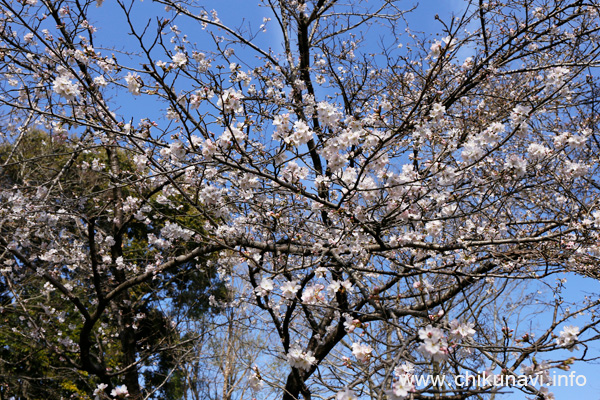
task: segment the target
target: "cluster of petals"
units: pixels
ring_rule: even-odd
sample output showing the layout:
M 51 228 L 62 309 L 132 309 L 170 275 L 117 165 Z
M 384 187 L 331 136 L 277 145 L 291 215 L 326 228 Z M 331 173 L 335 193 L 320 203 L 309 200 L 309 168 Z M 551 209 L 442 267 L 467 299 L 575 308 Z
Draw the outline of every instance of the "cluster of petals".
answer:
M 552 381 L 550 375 L 549 371 L 551 367 L 546 361 L 542 361 L 544 362 L 538 363 L 534 362 L 534 363 L 528 366 L 522 367 L 521 370 L 522 374 L 529 377 L 538 377 L 538 383 L 543 384 L 549 383 Z
M 325 300 L 321 292 L 325 287 L 321 284 L 316 284 L 305 288 L 302 295 L 302 300 L 305 304 L 309 304 L 313 305 Z
M 289 145 L 296 147 L 306 143 L 312 139 L 313 134 L 308 125 L 302 120 L 294 121 L 293 129 L 288 135 L 284 137 L 284 141 Z
M 335 106 L 327 102 L 319 102 L 317 106 L 317 113 L 319 121 L 321 125 L 329 127 L 333 127 L 338 124 L 342 117 L 342 114 L 337 110 Z
M 336 293 L 342 289 L 348 292 L 352 291 L 352 286 L 351 282 L 347 280 L 343 281 L 339 281 L 335 280 L 330 284 L 328 285 L 327 289 L 329 296 L 333 297 Z
M 442 330 L 431 325 L 428 326 L 419 330 L 419 337 L 423 342 L 419 348 L 421 352 L 430 356 L 436 361 L 440 361 L 446 358 L 448 354 L 448 344 Z
M 385 391 L 388 397 L 392 400 L 398 400 L 407 398 L 415 389 L 413 371 L 414 373 L 414 367 L 411 363 L 406 363 L 402 365 L 395 368 L 394 371 L 395 378 L 392 384 L 391 389 Z
M 125 80 L 127 84 L 129 92 L 134 95 L 140 95 L 140 91 L 141 87 L 142 86 L 140 77 L 137 74 L 129 72 L 125 78 Z
M 371 346 L 358 342 L 352 344 L 352 351 L 353 355 L 357 358 L 357 360 L 361 362 L 365 362 L 369 361 L 370 358 L 373 350 Z
M 225 89 L 221 94 L 217 103 L 218 107 L 222 108 L 225 114 L 236 113 L 240 113 L 243 109 L 242 104 L 242 100 L 243 96 L 241 92 L 231 89 Z
M 260 283 L 255 289 L 255 293 L 259 296 L 264 296 L 268 294 L 269 292 L 273 290 L 274 286 L 274 284 L 272 280 L 267 278 L 263 278 Z
M 578 336 L 580 332 L 580 328 L 573 326 L 565 326 L 560 333 L 559 337 L 556 340 L 557 345 L 568 349 L 572 351 L 577 349 L 576 343 L 578 339 Z
M 282 292 L 283 297 L 290 299 L 295 298 L 296 294 L 301 287 L 297 283 L 297 281 L 290 281 L 283 283 L 280 288 Z
M 177 67 L 182 67 L 186 64 L 188 60 L 186 55 L 185 54 L 181 52 L 177 52 L 172 58 L 173 65 Z
M 81 94 L 78 85 L 71 80 L 68 75 L 60 75 L 54 80 L 53 85 L 53 89 L 55 93 L 64 97 L 68 100 L 72 100 Z
M 124 398 L 129 396 L 128 390 L 126 386 L 127 385 L 122 385 L 115 387 L 116 388 L 111 391 L 111 396 L 118 398 Z
M 344 328 L 348 333 L 352 333 L 355 329 L 361 325 L 361 323 L 358 319 L 354 319 L 348 314 L 343 314 L 343 316 L 345 320 L 343 324 Z
M 474 323 L 460 323 L 456 320 L 450 321 L 450 337 L 455 340 L 458 339 L 466 340 L 472 338 L 476 332 L 473 327 L 474 327 Z
M 304 352 L 297 344 L 292 346 L 287 354 L 287 358 L 290 365 L 294 368 L 302 369 L 307 371 L 316 363 L 316 359 L 311 351 Z

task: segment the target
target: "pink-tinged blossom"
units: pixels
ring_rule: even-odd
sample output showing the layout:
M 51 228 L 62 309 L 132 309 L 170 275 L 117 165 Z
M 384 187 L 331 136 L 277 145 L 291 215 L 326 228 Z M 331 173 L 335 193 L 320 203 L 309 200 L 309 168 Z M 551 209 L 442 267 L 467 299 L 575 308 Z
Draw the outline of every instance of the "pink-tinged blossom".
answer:
M 570 147 L 578 149 L 583 149 L 585 146 L 587 142 L 588 136 L 586 135 L 572 135 L 567 139 L 567 143 Z
M 136 154 L 133 158 L 134 163 L 138 171 L 142 171 L 146 168 L 148 163 L 148 159 L 146 155 L 142 154 Z
M 584 176 L 588 173 L 589 167 L 583 163 L 566 160 L 563 168 L 563 172 L 566 176 L 573 177 L 580 177 Z
M 129 396 L 128 390 L 126 386 L 127 385 L 120 385 L 111 391 L 111 396 L 120 398 L 124 398 Z
M 210 139 L 206 139 L 202 145 L 201 148 L 201 152 L 203 157 L 211 159 L 217 150 L 218 149 L 215 142 L 214 142 Z
M 189 102 L 190 108 L 193 110 L 197 110 L 200 105 L 202 100 L 202 96 L 201 96 L 197 93 L 193 93 L 195 94 L 190 95 Z
M 430 221 L 426 223 L 425 228 L 427 234 L 433 237 L 437 237 L 441 234 L 443 227 L 443 223 L 440 221 Z
M 471 323 L 460 323 L 456 320 L 450 321 L 450 334 L 451 338 L 456 339 L 463 339 L 461 340 L 471 339 L 476 332 L 473 328 L 475 324 Z
M 592 222 L 596 228 L 600 228 L 600 211 L 595 211 L 593 212 L 592 213 L 593 220 Z
M 430 52 L 429 54 L 431 58 L 436 59 L 440 56 L 442 48 L 442 42 L 438 40 L 435 40 L 430 47 Z
M 448 354 L 448 345 L 441 329 L 428 325 L 427 327 L 419 330 L 419 337 L 423 342 L 418 349 L 424 354 L 430 356 L 436 361 L 440 361 L 446 358 Z
M 171 241 L 156 237 L 154 234 L 150 233 L 148 235 L 148 242 L 149 246 L 153 246 L 160 249 L 165 249 L 169 248 L 172 244 L 172 242 Z M 137 213 L 135 217 L 139 220 L 143 220 L 145 218 L 141 213 Z
M 225 89 L 221 94 L 217 103 L 217 107 L 221 108 L 225 114 L 236 113 L 241 113 L 243 109 L 242 104 L 242 100 L 243 96 L 241 92 L 231 89 Z
M 390 400 L 399 400 L 406 399 L 415 388 L 413 381 L 413 377 L 409 375 L 404 375 L 397 378 L 393 381 L 391 389 L 385 391 Z
M 290 117 L 290 113 L 284 113 L 286 114 L 281 114 L 274 117 L 273 124 L 275 127 L 275 131 L 273 135 L 274 140 L 284 139 L 289 131 Z
M 332 283 L 327 286 L 327 290 L 328 294 L 330 297 L 334 297 L 337 292 L 341 289 L 342 289 L 348 292 L 352 290 L 352 286 L 351 282 L 347 280 L 343 281 L 339 281 L 335 280 Z
M 521 367 L 522 374 L 532 378 L 538 377 L 538 383 L 542 384 L 551 382 L 551 378 L 549 372 L 550 366 L 545 360 L 540 363 L 534 363 L 528 366 Z
M 311 351 L 305 352 L 298 346 L 300 345 L 294 344 L 289 350 L 287 357 L 289 364 L 294 368 L 302 369 L 306 371 L 310 370 L 311 367 L 316 364 L 316 359 Z
M 108 84 L 104 76 L 101 75 L 94 78 L 94 84 L 99 87 L 104 87 Z
M 441 329 L 433 327 L 432 325 L 428 325 L 424 328 L 419 329 L 418 333 L 419 335 L 419 339 L 424 340 L 425 340 L 429 339 L 434 341 L 438 341 L 443 337 L 443 333 Z
M 409 375 L 409 376 L 413 374 L 415 369 L 413 364 L 406 362 L 408 363 L 403 363 L 403 364 L 394 368 L 394 374 L 397 378 L 398 377 Z
M 282 178 L 288 182 L 296 182 L 299 180 L 305 179 L 308 175 L 309 171 L 306 167 L 300 167 L 295 161 L 289 161 L 286 165 L 281 174 Z
M 345 143 L 340 142 L 339 138 L 333 138 L 328 141 L 324 148 L 320 150 L 320 154 L 327 160 L 327 166 L 332 172 L 336 172 L 343 168 L 348 161 L 348 156 L 345 152 L 341 152 L 345 150 Z
M 559 66 L 548 70 L 546 77 L 546 81 L 549 86 L 553 89 L 557 88 L 563 85 L 567 78 L 569 73 L 569 69 L 565 67 Z
M 239 125 L 237 126 L 231 126 L 227 127 L 218 140 L 218 144 L 222 147 L 226 147 L 234 142 L 239 143 L 243 142 L 246 138 L 246 135 L 243 130 L 242 131 L 243 126 Z
M 482 158 L 486 154 L 486 150 L 481 145 L 478 141 L 472 138 L 466 142 L 462 149 L 461 157 L 465 162 L 470 163 L 474 162 Z
M 517 177 L 522 177 L 525 175 L 527 167 L 527 161 L 524 159 L 514 154 L 510 154 L 507 158 L 504 165 L 504 169 L 509 171 L 513 173 Z
M 170 156 L 174 159 L 179 160 L 180 160 L 184 158 L 186 154 L 186 150 L 182 142 L 178 141 L 175 141 L 170 144 L 168 148 Z
M 462 68 L 467 70 L 473 68 L 474 64 L 474 61 L 472 57 L 467 57 L 464 61 L 462 65 Z
M 288 144 L 292 146 L 297 147 L 308 142 L 314 136 L 308 125 L 302 120 L 299 120 L 294 123 L 292 132 L 284 137 L 284 141 Z
M 478 139 L 481 144 L 484 144 L 489 146 L 493 146 L 497 144 L 500 138 L 500 134 L 504 132 L 505 128 L 504 124 L 498 122 L 494 122 L 478 136 Z
M 316 277 L 319 278 L 323 278 L 327 276 L 328 269 L 324 267 L 318 267 L 314 272 Z
M 558 148 L 565 146 L 569 139 L 571 135 L 569 132 L 563 132 L 561 133 L 556 135 L 553 140 L 554 146 Z
M 353 343 L 352 346 L 352 351 L 353 355 L 357 358 L 357 360 L 361 362 L 365 362 L 369 361 L 370 358 L 373 351 L 372 347 L 366 344 L 363 344 L 359 342 L 357 343 Z
M 304 303 L 307 304 L 313 305 L 325 300 L 321 293 L 324 288 L 323 284 L 316 284 L 311 286 L 306 287 L 303 292 L 301 298 Z
M 510 115 L 511 125 L 515 128 L 518 124 L 522 124 L 528 117 L 531 110 L 530 108 L 525 106 L 520 105 L 516 105 L 518 106 L 515 106 Z
M 446 108 L 440 103 L 434 103 L 431 108 L 430 115 L 431 118 L 435 120 L 439 120 L 439 119 L 443 118 L 444 115 L 446 111 Z
M 206 59 L 206 55 L 204 53 L 200 52 L 194 52 L 192 53 L 192 57 L 197 63 L 197 68 L 199 72 L 205 72 L 212 66 L 209 59 Z
M 422 291 L 429 293 L 430 292 L 434 289 L 434 286 L 426 279 L 421 279 L 423 280 L 415 281 L 413 284 L 413 288 Z
M 327 102 L 319 102 L 317 105 L 317 113 L 320 124 L 327 127 L 333 127 L 337 125 L 342 118 L 342 114 L 331 104 Z
M 352 333 L 355 329 L 357 327 L 361 325 L 360 321 L 358 319 L 354 319 L 348 314 L 343 314 L 344 319 L 344 323 L 343 324 L 344 328 L 348 333 Z
M 59 252 L 57 249 L 50 249 L 42 255 L 38 256 L 40 260 L 54 263 L 58 263 L 62 262 L 64 258 Z
M 301 286 L 297 284 L 297 281 L 290 281 L 283 283 L 280 288 L 282 292 L 282 296 L 289 299 L 293 299 L 296 295 L 299 289 L 300 291 Z
M 176 223 L 172 223 L 167 221 L 165 225 L 161 230 L 161 236 L 167 239 L 174 240 L 181 239 L 185 241 L 189 241 L 194 233 L 194 232 L 188 229 L 183 228 Z
M 450 38 L 450 36 L 445 37 L 441 40 L 443 41 L 435 40 L 430 47 L 430 51 L 429 56 L 433 59 L 437 59 L 441 54 L 444 43 L 445 44 L 447 48 L 447 50 L 451 49 L 455 43 L 455 40 Z

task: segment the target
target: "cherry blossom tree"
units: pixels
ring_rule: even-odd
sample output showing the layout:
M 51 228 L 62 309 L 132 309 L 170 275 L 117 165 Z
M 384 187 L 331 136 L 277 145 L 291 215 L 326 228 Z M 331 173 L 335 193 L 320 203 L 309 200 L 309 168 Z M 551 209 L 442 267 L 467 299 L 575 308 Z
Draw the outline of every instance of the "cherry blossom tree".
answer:
M 464 1 L 453 15 L 437 15 L 426 32 L 415 31 L 407 3 L 388 0 L 348 3 L 335 0 L 263 0 L 259 5 L 263 20 L 225 21 L 198 1 L 159 1 L 1 0 L 1 56 L 2 170 L 11 172 L 1 180 L 0 241 L 4 314 L 11 315 L 12 332 L 32 348 L 44 347 L 55 355 L 55 367 L 78 373 L 82 382 L 73 397 L 157 399 L 162 383 L 150 387 L 142 376 L 156 370 L 156 354 L 177 349 L 163 383 L 191 366 L 190 352 L 189 343 L 201 341 L 191 301 L 177 308 L 177 293 L 194 270 L 209 277 L 206 288 L 226 283 L 226 294 L 210 296 L 208 308 L 229 311 L 215 318 L 213 337 L 226 338 L 216 359 L 226 360 L 214 377 L 224 388 L 216 396 L 233 400 L 251 391 L 261 398 L 465 399 L 497 396 L 504 390 L 489 378 L 528 378 L 511 388 L 541 399 L 554 398 L 546 380 L 553 369 L 568 369 L 577 360 L 590 360 L 590 346 L 597 338 L 597 295 L 579 301 L 564 295 L 568 273 L 597 279 L 600 218 L 597 68 L 599 60 L 600 3 L 596 0 L 548 0 Z M 163 308 L 168 340 L 139 341 L 137 305 L 141 300 Z M 237 331 L 262 337 L 250 356 L 235 360 Z M 126 27 L 127 40 L 114 39 L 100 13 L 107 10 Z M 23 146 L 42 131 L 48 136 L 39 153 L 21 157 Z M 65 324 L 59 310 L 48 310 L 48 297 L 54 295 L 77 323 Z M 467 373 L 484 379 L 478 385 L 454 379 Z M 193 397 L 197 383 L 187 385 L 180 396 Z M 424 375 L 449 379 L 421 382 L 413 378 Z

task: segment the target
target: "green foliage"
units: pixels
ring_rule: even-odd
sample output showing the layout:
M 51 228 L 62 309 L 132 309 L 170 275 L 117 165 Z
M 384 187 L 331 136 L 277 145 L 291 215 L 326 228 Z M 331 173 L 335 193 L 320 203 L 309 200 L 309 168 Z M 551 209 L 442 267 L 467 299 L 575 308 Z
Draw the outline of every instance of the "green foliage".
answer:
M 210 312 L 209 297 L 224 299 L 227 295 L 225 285 L 217 279 L 215 268 L 208 268 L 207 259 L 195 259 L 171 271 L 165 271 L 159 278 L 145 281 L 131 288 L 109 306 L 95 326 L 92 349 L 94 356 L 111 372 L 126 367 L 124 343 L 120 341 L 125 328 L 123 320 L 134 321 L 134 351 L 143 360 L 139 368 L 146 394 L 156 389 L 153 398 L 178 399 L 185 393 L 187 385 L 181 361 L 193 346 L 194 332 L 183 331 L 173 323 L 169 315 L 184 315 L 193 320 L 201 320 Z M 87 398 L 99 382 L 97 377 L 76 369 L 54 350 L 60 348 L 59 340 L 68 340 L 78 344 L 83 322 L 76 307 L 56 292 L 47 293 L 45 303 L 48 308 L 25 316 L 18 303 L 43 297 L 45 280 L 30 274 L 26 284 L 20 281 L 18 297 L 11 294 L 5 277 L 0 278 L 0 298 L 3 323 L 0 329 L 0 394 L 18 399 L 55 398 Z M 56 140 L 41 130 L 26 133 L 15 150 L 11 144 L 0 145 L 0 165 L 4 165 L 2 185 L 5 189 L 18 185 L 34 192 L 41 186 L 53 191 L 54 209 L 65 207 L 79 210 L 85 223 L 94 217 L 96 230 L 110 235 L 113 229 L 111 209 L 117 207 L 111 187 L 111 176 L 108 172 L 109 156 L 102 147 L 95 151 L 79 152 L 76 140 Z M 203 235 L 203 219 L 175 195 L 169 199 L 179 207 L 167 207 L 156 200 L 157 195 L 134 192 L 131 186 L 121 189 L 121 198 L 134 197 L 149 205 L 160 218 L 154 218 L 150 224 L 129 217 L 124 227 L 121 251 L 125 259 L 142 270 L 154 260 L 160 250 L 148 244 L 148 234 L 158 235 L 167 221 L 174 222 Z M 88 275 L 70 270 L 66 264 L 61 270 L 62 277 L 70 282 L 75 295 L 83 299 L 90 298 L 92 283 Z M 117 179 L 126 180 L 133 169 L 132 155 L 121 149 L 115 151 L 121 174 Z M 37 322 L 46 327 L 43 339 L 34 340 L 15 333 L 11 328 L 28 329 Z M 126 277 L 126 272 L 111 268 L 106 277 L 106 288 L 113 287 Z M 86 231 L 74 224 L 65 228 L 72 239 L 87 243 Z M 177 246 L 176 256 L 191 250 L 192 246 Z M 79 356 L 75 349 L 65 356 L 77 361 Z M 112 380 L 113 385 L 123 384 L 117 375 Z M 130 306 L 121 308 L 124 299 Z M 58 322 L 56 313 L 64 313 Z

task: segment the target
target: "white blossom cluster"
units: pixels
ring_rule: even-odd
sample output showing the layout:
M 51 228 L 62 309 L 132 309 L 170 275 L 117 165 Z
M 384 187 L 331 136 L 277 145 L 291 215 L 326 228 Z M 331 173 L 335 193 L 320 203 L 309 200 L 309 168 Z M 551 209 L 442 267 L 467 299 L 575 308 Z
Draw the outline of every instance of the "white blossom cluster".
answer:
M 290 347 L 287 357 L 289 363 L 291 367 L 301 369 L 307 371 L 316 363 L 316 359 L 311 351 L 306 352 L 302 350 L 298 344 L 295 344 Z
M 391 389 L 387 389 L 385 392 L 389 397 L 390 399 L 397 400 L 401 400 L 407 398 L 415 389 L 413 372 L 414 374 L 414 366 L 410 363 L 405 363 L 394 368 L 394 378 Z
M 570 351 L 576 350 L 577 346 L 576 345 L 580 331 L 579 327 L 573 326 L 565 326 L 560 333 L 559 337 L 556 338 L 556 345 L 567 348 Z
M 68 100 L 73 100 L 77 97 L 81 95 L 80 89 L 78 84 L 71 79 L 68 75 L 60 75 L 54 80 L 53 85 L 53 89 L 55 93 L 64 97 Z

